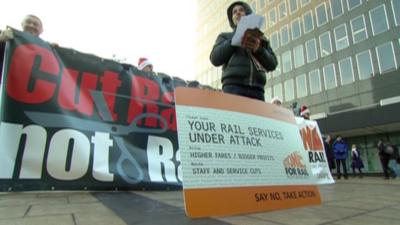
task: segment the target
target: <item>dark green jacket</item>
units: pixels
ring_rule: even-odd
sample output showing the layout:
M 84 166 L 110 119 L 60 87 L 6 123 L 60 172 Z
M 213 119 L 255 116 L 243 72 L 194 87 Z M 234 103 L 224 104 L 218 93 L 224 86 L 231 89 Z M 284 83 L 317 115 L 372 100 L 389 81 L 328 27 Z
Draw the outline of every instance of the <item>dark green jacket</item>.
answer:
M 223 66 L 223 71 L 221 80 L 223 85 L 228 84 L 236 84 L 252 86 L 256 86 L 263 89 L 266 83 L 266 76 L 264 71 L 258 71 L 255 65 L 252 61 L 249 54 L 252 54 L 241 47 L 232 46 L 231 42 L 234 32 L 229 33 L 221 33 L 218 37 L 213 47 L 210 57 L 211 63 L 215 66 Z M 267 40 L 262 40 L 262 46 L 257 52 L 253 54 L 263 67 L 268 71 L 273 71 L 278 63 L 276 57 Z
M 232 20 L 232 10 L 235 5 L 239 4 L 243 6 L 247 16 L 253 12 L 247 3 L 241 1 L 237 1 L 230 5 L 227 10 L 227 15 L 229 23 L 233 30 L 233 32 L 221 33 L 217 38 L 210 55 L 210 61 L 215 66 L 222 66 L 223 73 L 221 79 L 223 85 L 230 84 L 236 84 L 248 86 L 253 86 L 261 88 L 263 90 L 266 83 L 266 76 L 264 71 L 258 71 L 255 66 L 250 57 L 250 52 L 241 47 L 232 46 L 231 41 L 236 28 Z M 276 56 L 270 46 L 269 42 L 265 37 L 262 40 L 261 46 L 257 52 L 252 54 L 267 71 L 273 71 L 278 64 Z

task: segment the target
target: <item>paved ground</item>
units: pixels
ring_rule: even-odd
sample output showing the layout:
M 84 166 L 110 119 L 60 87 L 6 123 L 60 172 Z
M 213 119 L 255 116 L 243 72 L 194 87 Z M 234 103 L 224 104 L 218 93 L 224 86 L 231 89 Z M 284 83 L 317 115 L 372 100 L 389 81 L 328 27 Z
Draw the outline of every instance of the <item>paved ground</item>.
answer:
M 133 224 L 146 225 L 163 225 L 198 224 L 211 225 L 215 224 L 256 225 L 284 225 L 288 224 L 305 225 L 321 224 L 339 225 L 343 224 L 378 225 L 389 225 L 400 224 L 400 179 L 392 180 L 384 180 L 380 178 L 366 177 L 362 179 L 354 178 L 347 180 L 339 180 L 336 184 L 319 186 L 324 201 L 322 205 L 238 216 L 217 218 L 198 219 L 193 220 L 186 217 L 183 209 L 184 205 L 181 191 L 158 192 L 48 192 L 22 192 L 0 193 L 0 225 L 107 225 L 129 225 Z

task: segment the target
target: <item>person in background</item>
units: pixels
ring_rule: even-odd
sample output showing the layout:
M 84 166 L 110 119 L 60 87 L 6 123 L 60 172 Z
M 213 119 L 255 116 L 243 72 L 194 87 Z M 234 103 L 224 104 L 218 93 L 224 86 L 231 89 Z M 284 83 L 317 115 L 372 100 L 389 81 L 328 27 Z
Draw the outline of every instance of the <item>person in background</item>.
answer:
M 153 72 L 153 65 L 147 58 L 141 57 L 140 59 L 139 57 L 138 64 L 138 69 L 144 72 L 151 73 Z
M 364 166 L 359 149 L 357 148 L 355 144 L 353 144 L 352 147 L 351 155 L 352 157 L 352 161 L 351 165 L 354 176 L 356 176 L 356 168 L 359 172 L 359 177 L 362 178 L 363 176 L 362 172 L 362 168 L 364 168 Z
M 242 96 L 259 100 L 264 101 L 264 87 L 266 83 L 266 72 L 275 70 L 278 63 L 276 56 L 271 47 L 268 39 L 263 36 L 259 37 L 248 29 L 243 37 L 241 46 L 232 46 L 232 40 L 239 22 L 242 17 L 251 14 L 252 10 L 248 4 L 241 1 L 231 3 L 227 10 L 228 21 L 234 32 L 226 32 L 219 34 L 212 49 L 210 56 L 211 63 L 215 66 L 222 66 L 222 74 L 221 79 L 223 92 Z
M 300 107 L 299 109 L 298 104 L 297 102 L 293 102 L 290 107 L 292 109 L 293 113 L 296 117 L 300 117 Z
M 388 140 L 385 146 L 386 152 L 389 156 L 389 161 L 388 165 L 390 170 L 392 173 L 392 178 L 396 178 L 396 177 L 400 176 L 400 173 L 399 168 L 397 164 L 397 160 L 399 157 L 399 151 L 396 145 L 393 144 L 389 141 Z
M 332 174 L 332 170 L 336 168 L 334 155 L 332 150 L 331 143 L 331 136 L 329 135 L 327 135 L 324 140 L 324 149 L 330 171 Z
M 310 118 L 310 112 L 307 106 L 306 105 L 302 105 L 300 109 L 300 116 L 304 118 L 305 119 L 309 120 Z
M 40 35 L 43 31 L 43 27 L 42 22 L 39 17 L 38 17 L 34 15 L 26 15 L 23 20 L 21 24 L 21 25 L 23 32 L 30 33 L 31 35 L 39 37 Z M 5 45 L 6 41 L 12 39 L 14 36 L 12 30 L 9 28 L 4 29 L 6 30 L 0 31 L 0 84 L 2 81 L 2 72 L 3 62 L 5 51 Z
M 384 177 L 385 179 L 389 179 L 391 174 L 392 178 L 395 178 L 396 176 L 396 175 L 393 170 L 389 167 L 389 163 L 391 156 L 390 152 L 387 151 L 391 149 L 389 148 L 387 148 L 388 142 L 387 140 L 383 141 L 381 138 L 379 141 L 378 139 L 377 147 L 378 153 L 382 167 L 384 173 Z
M 277 96 L 276 96 L 272 98 L 271 103 L 272 104 L 277 106 L 281 106 L 282 104 L 282 103 L 281 99 Z
M 344 176 L 345 179 L 348 179 L 348 175 L 346 161 L 348 153 L 348 147 L 347 143 L 343 140 L 341 136 L 339 134 L 333 144 L 333 150 L 336 161 L 337 171 L 337 179 L 341 179 L 341 173 L 340 166 L 342 165 Z

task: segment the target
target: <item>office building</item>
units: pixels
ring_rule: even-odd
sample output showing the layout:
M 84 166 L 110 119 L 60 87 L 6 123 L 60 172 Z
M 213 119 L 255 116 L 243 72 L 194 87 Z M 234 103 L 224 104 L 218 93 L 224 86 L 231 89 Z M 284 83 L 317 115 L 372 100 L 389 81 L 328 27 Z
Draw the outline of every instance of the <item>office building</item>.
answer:
M 266 102 L 274 96 L 279 96 L 287 108 L 297 101 L 298 106 L 307 105 L 311 112 L 311 118 L 317 120 L 323 134 L 342 135 L 350 145 L 356 143 L 362 151 L 366 172 L 382 172 L 376 147 L 377 139 L 387 138 L 394 144 L 400 146 L 400 0 L 248 0 L 254 11 L 267 19 L 263 31 L 269 40 L 278 58 L 279 66 L 275 71 L 267 74 L 267 84 L 265 88 Z M 219 32 L 231 30 L 227 20 L 226 9 L 232 1 L 210 1 L 198 0 L 199 12 L 197 70 L 197 79 L 202 83 L 220 87 L 221 68 L 215 68 L 209 61 L 209 54 Z

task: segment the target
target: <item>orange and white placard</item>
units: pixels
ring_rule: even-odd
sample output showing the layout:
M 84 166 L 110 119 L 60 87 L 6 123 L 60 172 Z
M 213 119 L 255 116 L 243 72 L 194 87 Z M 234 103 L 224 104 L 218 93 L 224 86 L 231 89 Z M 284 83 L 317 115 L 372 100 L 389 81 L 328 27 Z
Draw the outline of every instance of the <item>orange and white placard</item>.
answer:
M 223 93 L 189 88 L 177 88 L 175 92 L 178 135 L 186 214 L 191 217 L 221 216 L 287 208 L 307 205 L 320 204 L 321 200 L 318 188 L 314 185 L 321 183 L 318 176 L 311 173 L 311 168 L 295 118 L 290 110 L 259 101 Z M 327 179 L 324 183 L 331 183 Z

